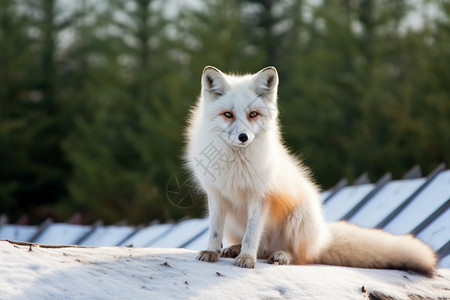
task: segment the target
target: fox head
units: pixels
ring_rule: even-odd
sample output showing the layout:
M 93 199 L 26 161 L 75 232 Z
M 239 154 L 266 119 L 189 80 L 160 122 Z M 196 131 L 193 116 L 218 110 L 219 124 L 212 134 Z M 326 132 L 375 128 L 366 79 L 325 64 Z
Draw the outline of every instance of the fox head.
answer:
M 211 66 L 204 67 L 201 81 L 202 85 L 201 95 L 201 99 L 203 103 L 204 117 L 208 119 L 212 131 L 217 132 L 223 141 L 233 147 L 246 147 L 252 143 L 258 136 L 277 129 L 277 97 L 278 77 L 277 70 L 273 67 L 269 67 L 265 68 L 253 75 L 235 76 L 225 74 L 216 68 Z

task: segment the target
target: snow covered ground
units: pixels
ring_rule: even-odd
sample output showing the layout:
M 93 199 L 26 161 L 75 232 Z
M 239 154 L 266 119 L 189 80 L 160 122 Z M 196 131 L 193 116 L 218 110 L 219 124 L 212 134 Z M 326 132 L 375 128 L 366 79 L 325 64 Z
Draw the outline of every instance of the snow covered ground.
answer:
M 68 247 L 46 248 L 35 245 L 19 245 L 0 240 L 0 299 L 450 299 L 450 269 L 438 269 L 435 276 L 431 279 L 405 272 L 392 270 L 373 270 L 315 265 L 303 266 L 276 266 L 260 261 L 255 269 L 243 269 L 233 266 L 233 259 L 222 259 L 217 263 L 212 264 L 195 260 L 196 252 L 191 250 L 176 249 L 110 247 Z

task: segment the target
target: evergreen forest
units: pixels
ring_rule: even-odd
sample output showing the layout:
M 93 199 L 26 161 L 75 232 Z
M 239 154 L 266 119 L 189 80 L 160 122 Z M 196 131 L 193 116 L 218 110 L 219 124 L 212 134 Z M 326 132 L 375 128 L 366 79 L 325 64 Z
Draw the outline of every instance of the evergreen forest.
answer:
M 252 73 L 271 65 L 277 68 L 280 76 L 279 101 L 282 132 L 286 145 L 310 167 L 318 184 L 325 190 L 344 177 L 353 180 L 366 170 L 373 182 L 388 171 L 397 179 L 417 163 L 426 175 L 440 162 L 450 163 L 450 0 L 342 0 L 336 1 L 276 0 L 200 0 L 194 1 L 132 0 L 0 0 L 0 213 L 9 217 L 10 222 L 22 221 L 37 225 L 48 217 L 62 223 L 78 213 L 86 225 L 100 219 L 109 225 L 124 220 L 132 224 L 177 220 L 185 216 L 200 217 L 205 213 L 205 204 L 183 169 L 183 131 L 192 106 L 199 94 L 201 73 L 205 65 L 213 65 L 225 72 Z

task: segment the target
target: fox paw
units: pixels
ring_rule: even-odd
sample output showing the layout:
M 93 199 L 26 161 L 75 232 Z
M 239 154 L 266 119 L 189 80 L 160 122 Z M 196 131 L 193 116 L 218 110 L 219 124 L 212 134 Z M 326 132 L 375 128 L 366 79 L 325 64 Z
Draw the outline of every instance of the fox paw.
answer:
M 221 257 L 230 258 L 235 258 L 240 254 L 241 250 L 241 245 L 234 245 L 224 249 L 223 250 L 221 254 Z
M 240 255 L 236 257 L 235 262 L 234 264 L 242 268 L 254 268 L 256 264 L 256 260 L 253 256 L 246 254 L 240 254 Z
M 283 251 L 278 251 L 274 253 L 269 257 L 268 262 L 269 264 L 282 265 L 289 265 L 290 263 L 291 258 L 289 254 Z
M 196 258 L 201 261 L 210 262 L 217 262 L 219 257 L 219 253 L 214 251 L 210 251 L 204 250 L 205 251 L 200 251 L 197 257 Z

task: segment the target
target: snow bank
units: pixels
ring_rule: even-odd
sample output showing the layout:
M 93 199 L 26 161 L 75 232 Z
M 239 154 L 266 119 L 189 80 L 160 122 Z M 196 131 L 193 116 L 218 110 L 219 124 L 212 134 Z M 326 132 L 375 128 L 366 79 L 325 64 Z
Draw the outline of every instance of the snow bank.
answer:
M 0 299 L 388 299 L 435 299 L 450 299 L 450 269 L 439 269 L 433 279 L 396 270 L 373 270 L 314 265 L 306 266 L 276 266 L 260 261 L 255 269 L 243 269 L 233 266 L 233 259 L 222 259 L 216 264 L 195 261 L 196 251 L 177 249 L 109 247 L 84 248 L 70 247 L 48 248 L 35 245 L 19 245 L 0 240 Z

